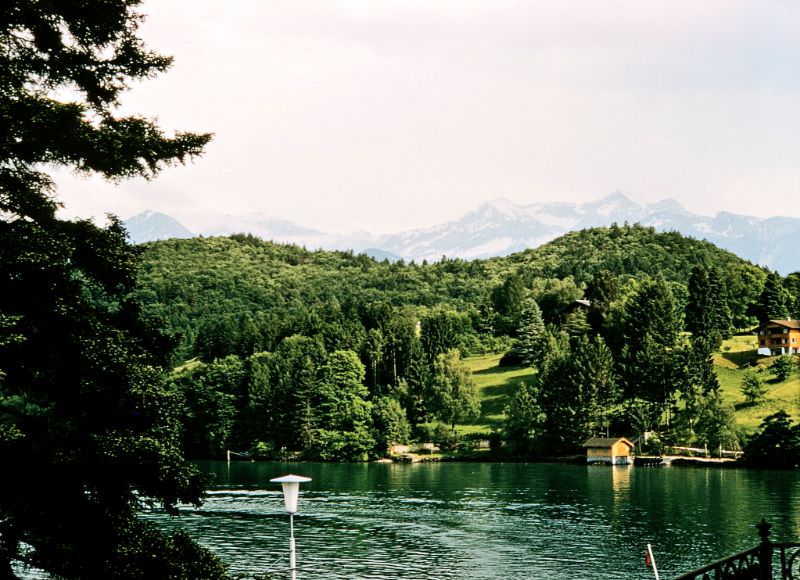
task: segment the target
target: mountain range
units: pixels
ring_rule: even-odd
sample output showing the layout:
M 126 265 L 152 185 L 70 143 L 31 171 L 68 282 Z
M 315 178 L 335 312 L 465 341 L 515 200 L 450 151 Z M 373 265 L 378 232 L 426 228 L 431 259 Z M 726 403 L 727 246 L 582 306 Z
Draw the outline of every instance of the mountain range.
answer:
M 719 211 L 714 217 L 692 214 L 671 198 L 651 204 L 628 193 L 615 192 L 600 199 L 584 203 L 554 202 L 519 205 L 505 199 L 490 200 L 458 219 L 428 228 L 409 230 L 395 234 L 375 235 L 363 231 L 344 235 L 323 232 L 257 213 L 240 216 L 224 215 L 214 219 L 212 226 L 194 233 L 172 217 L 149 210 L 124 221 L 132 242 L 140 243 L 162 239 L 249 233 L 264 239 L 316 248 L 347 250 L 366 253 L 378 259 L 437 260 L 443 257 L 471 259 L 501 256 L 539 246 L 569 231 L 629 222 L 653 227 L 658 231 L 675 231 L 699 239 L 705 239 L 750 261 L 785 274 L 800 270 L 800 252 L 794 251 L 796 240 L 800 239 L 800 219 L 787 217 L 759 218 Z

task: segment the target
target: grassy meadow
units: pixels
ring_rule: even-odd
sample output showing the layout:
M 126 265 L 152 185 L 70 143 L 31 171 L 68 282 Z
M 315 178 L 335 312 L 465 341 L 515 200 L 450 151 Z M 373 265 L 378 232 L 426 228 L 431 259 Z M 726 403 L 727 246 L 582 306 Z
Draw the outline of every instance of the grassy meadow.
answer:
M 757 342 L 755 335 L 734 336 L 723 343 L 721 350 L 714 358 L 717 373 L 725 400 L 734 405 L 738 425 L 746 431 L 753 432 L 765 417 L 783 409 L 795 419 L 800 419 L 800 375 L 796 374 L 783 382 L 779 382 L 770 368 L 776 357 L 761 357 L 756 354 Z M 741 392 L 741 388 L 744 372 L 749 369 L 756 371 L 762 378 L 767 388 L 767 394 L 763 401 L 755 405 L 747 403 Z
M 800 419 L 800 373 L 783 382 L 778 382 L 770 368 L 775 357 L 760 357 L 756 354 L 757 340 L 755 335 L 740 335 L 725 341 L 720 351 L 713 357 L 724 399 L 735 407 L 738 427 L 748 432 L 753 432 L 765 417 L 783 409 L 795 419 Z M 520 383 L 533 378 L 534 370 L 524 367 L 499 367 L 500 354 L 467 357 L 465 362 L 471 370 L 481 398 L 481 415 L 476 424 L 458 426 L 458 432 L 464 434 L 501 428 L 505 416 L 504 409 Z M 768 389 L 764 401 L 754 405 L 747 403 L 741 392 L 741 388 L 744 372 L 749 369 L 758 371 Z
M 534 375 L 534 371 L 528 367 L 517 366 L 511 367 L 501 367 L 497 365 L 502 357 L 501 353 L 469 357 L 464 361 L 472 371 L 474 380 L 478 389 L 481 402 L 481 415 L 476 424 L 459 426 L 458 431 L 463 434 L 479 431 L 489 431 L 495 428 L 501 428 L 505 417 L 504 410 L 520 383 L 530 379 Z

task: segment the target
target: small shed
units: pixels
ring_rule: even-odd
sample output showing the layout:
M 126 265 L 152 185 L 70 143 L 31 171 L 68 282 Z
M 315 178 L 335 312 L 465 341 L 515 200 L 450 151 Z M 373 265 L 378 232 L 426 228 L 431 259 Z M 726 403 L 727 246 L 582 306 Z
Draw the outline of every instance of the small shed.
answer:
M 610 438 L 602 438 L 601 437 L 588 439 L 583 445 L 586 450 L 587 463 L 604 463 L 614 465 L 627 465 L 633 462 L 631 453 L 634 446 L 633 443 L 624 437 Z

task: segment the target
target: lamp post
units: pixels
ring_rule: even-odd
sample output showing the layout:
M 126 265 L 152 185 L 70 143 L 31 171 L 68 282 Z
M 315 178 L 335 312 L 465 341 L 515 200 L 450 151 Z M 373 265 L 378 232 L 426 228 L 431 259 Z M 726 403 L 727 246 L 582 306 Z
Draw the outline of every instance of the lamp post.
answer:
M 293 528 L 293 516 L 297 511 L 297 507 L 299 492 L 299 484 L 311 481 L 311 478 L 290 474 L 272 479 L 269 482 L 276 483 L 281 483 L 284 496 L 285 508 L 290 516 L 290 568 L 292 580 L 296 580 L 296 557 L 295 542 Z

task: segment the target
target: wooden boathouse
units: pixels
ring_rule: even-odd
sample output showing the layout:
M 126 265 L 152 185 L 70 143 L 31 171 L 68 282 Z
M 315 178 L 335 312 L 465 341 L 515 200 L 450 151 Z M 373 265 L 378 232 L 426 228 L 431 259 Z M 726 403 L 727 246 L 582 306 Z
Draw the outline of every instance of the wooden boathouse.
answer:
M 586 450 L 587 463 L 602 463 L 614 465 L 627 465 L 633 463 L 632 452 L 634 444 L 625 437 L 609 438 L 603 438 L 597 437 L 588 439 L 583 445 Z

